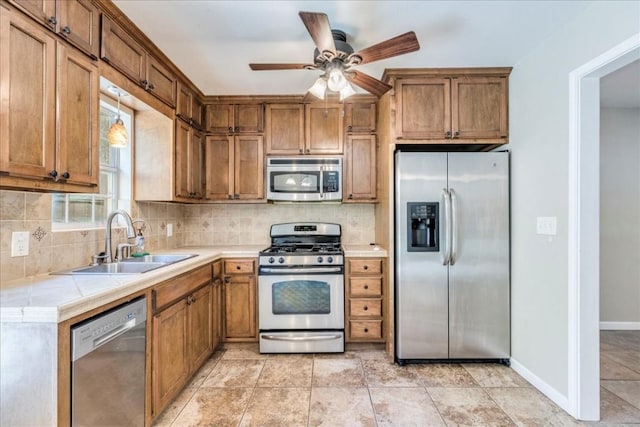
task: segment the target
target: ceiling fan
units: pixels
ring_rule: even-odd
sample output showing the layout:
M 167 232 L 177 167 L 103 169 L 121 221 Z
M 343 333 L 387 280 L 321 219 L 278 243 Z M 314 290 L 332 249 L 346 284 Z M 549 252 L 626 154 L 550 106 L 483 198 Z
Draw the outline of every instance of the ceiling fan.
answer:
M 249 64 L 250 68 L 257 71 L 272 70 L 288 70 L 297 69 L 318 70 L 325 71 L 309 90 L 310 93 L 323 100 L 327 89 L 333 92 L 338 92 L 341 100 L 355 93 L 352 83 L 379 97 L 391 89 L 389 85 L 364 73 L 351 69 L 351 67 L 384 59 L 416 51 L 420 48 L 417 38 L 413 31 L 400 35 L 356 52 L 346 41 L 346 33 L 340 30 L 331 29 L 327 15 L 323 13 L 307 12 L 300 11 L 299 15 L 316 45 L 313 64 L 286 63 L 274 64 Z

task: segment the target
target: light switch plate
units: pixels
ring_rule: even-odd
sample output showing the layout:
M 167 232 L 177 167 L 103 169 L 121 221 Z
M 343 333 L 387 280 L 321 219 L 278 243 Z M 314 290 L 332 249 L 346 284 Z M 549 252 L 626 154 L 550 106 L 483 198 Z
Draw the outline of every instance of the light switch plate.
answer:
M 547 235 L 552 236 L 557 234 L 557 217 L 537 217 L 536 232 L 540 235 Z
M 173 235 L 173 224 L 169 223 L 166 227 L 167 237 L 172 237 Z
M 11 257 L 27 256 L 29 253 L 29 232 L 12 232 L 11 251 Z

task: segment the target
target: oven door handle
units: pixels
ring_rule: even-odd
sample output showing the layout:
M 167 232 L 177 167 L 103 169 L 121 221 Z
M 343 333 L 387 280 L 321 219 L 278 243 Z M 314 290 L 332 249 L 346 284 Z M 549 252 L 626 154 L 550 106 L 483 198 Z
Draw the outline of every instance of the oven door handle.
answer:
M 289 274 L 320 273 L 342 273 L 342 267 L 336 266 L 336 267 L 300 268 L 277 268 L 261 267 L 258 273 L 279 273 L 285 275 Z
M 325 335 L 303 336 L 283 336 L 262 334 L 261 337 L 266 340 L 279 341 L 324 341 L 337 339 L 341 339 L 343 335 L 337 334 Z

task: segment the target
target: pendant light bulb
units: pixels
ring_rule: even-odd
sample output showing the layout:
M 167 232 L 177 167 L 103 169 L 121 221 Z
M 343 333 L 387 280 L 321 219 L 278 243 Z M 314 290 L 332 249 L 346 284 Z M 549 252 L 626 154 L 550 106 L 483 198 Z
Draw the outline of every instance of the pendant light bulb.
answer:
M 325 77 L 324 75 L 320 77 L 319 77 L 310 89 L 308 90 L 311 94 L 320 99 L 324 99 L 327 86 L 327 82 Z
M 340 92 L 346 85 L 348 83 L 341 69 L 336 67 L 332 69 L 329 73 L 328 80 L 327 84 L 329 89 L 334 92 Z
M 351 83 L 345 80 L 346 82 L 345 86 L 340 90 L 340 101 L 342 101 L 350 96 L 354 95 L 356 92 Z
M 120 99 L 121 93 L 119 89 L 117 92 L 118 97 L 117 112 L 117 116 L 114 122 L 110 127 L 107 136 L 108 142 L 111 147 L 119 148 L 123 148 L 127 147 L 129 138 L 128 133 L 120 116 Z

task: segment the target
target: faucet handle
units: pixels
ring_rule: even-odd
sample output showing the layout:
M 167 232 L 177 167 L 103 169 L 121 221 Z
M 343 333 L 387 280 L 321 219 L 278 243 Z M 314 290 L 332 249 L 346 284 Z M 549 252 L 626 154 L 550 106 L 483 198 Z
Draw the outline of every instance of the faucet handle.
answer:
M 90 265 L 94 266 L 100 264 L 98 263 L 103 262 L 106 260 L 107 256 L 104 252 L 102 252 L 94 256 L 93 254 L 91 257 L 91 263 Z
M 121 243 L 117 245 L 116 260 L 120 261 L 125 258 L 129 258 L 131 255 L 131 248 L 136 246 L 137 245 L 126 243 Z

